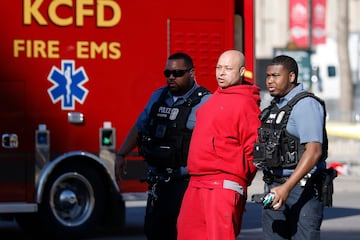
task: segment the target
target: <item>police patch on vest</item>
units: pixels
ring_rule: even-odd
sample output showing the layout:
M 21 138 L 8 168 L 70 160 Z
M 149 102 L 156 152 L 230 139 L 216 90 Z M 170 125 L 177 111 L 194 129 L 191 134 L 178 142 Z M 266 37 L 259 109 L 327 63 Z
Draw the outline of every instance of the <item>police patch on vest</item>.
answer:
M 168 116 L 169 114 L 170 116 L 171 110 L 172 108 L 160 106 L 158 109 L 157 113 L 156 114 L 157 117 L 163 118 L 167 118 Z
M 168 107 L 160 106 L 156 115 L 157 117 L 164 118 L 168 118 L 170 120 L 175 120 L 177 117 L 179 113 L 179 109 L 178 108 L 174 108 Z
M 281 122 L 285 114 L 285 111 L 281 111 L 278 115 L 276 119 L 276 124 L 282 123 Z
M 277 114 L 272 113 L 271 112 L 266 120 L 266 123 L 269 124 L 273 123 L 274 119 L 275 121 L 276 115 Z
M 169 119 L 171 120 L 175 120 L 177 118 L 179 111 L 179 109 L 177 108 L 173 108 L 171 111 Z

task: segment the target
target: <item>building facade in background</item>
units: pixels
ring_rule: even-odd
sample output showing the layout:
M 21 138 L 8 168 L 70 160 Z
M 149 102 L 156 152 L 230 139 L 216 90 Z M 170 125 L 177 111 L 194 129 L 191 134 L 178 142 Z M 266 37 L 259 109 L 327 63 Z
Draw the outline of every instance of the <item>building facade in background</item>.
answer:
M 293 54 L 299 63 L 301 81 L 305 82 L 305 86 L 325 99 L 330 101 L 338 99 L 340 95 L 340 82 L 338 70 L 337 41 L 337 17 L 339 0 L 277 0 L 273 1 L 261 0 L 255 0 L 255 27 L 256 31 L 255 38 L 257 66 L 256 77 L 258 85 L 263 88 L 265 81 L 265 67 L 270 59 L 275 55 L 282 54 Z M 349 51 L 352 73 L 352 77 L 355 88 L 355 95 L 360 95 L 360 76 L 359 69 L 360 63 L 359 59 L 360 53 L 360 21 L 358 13 L 360 10 L 360 0 L 348 0 L 349 4 Z M 312 2 L 312 24 L 310 25 L 310 10 L 308 7 Z M 309 30 L 310 26 L 313 29 L 311 36 Z

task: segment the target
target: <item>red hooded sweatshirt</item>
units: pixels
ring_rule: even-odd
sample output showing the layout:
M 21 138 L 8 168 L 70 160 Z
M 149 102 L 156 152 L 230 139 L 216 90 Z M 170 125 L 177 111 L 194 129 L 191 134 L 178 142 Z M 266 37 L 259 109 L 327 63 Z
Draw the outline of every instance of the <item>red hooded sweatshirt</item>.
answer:
M 260 109 L 260 101 L 259 88 L 253 85 L 237 85 L 224 89 L 218 88 L 210 98 L 197 110 L 195 127 L 192 135 L 189 152 L 188 163 L 188 169 L 192 179 L 203 180 L 230 180 L 235 181 L 241 185 L 246 189 L 251 183 L 256 173 L 257 169 L 252 163 L 253 157 L 253 149 L 257 136 L 258 129 L 261 123 L 259 119 Z

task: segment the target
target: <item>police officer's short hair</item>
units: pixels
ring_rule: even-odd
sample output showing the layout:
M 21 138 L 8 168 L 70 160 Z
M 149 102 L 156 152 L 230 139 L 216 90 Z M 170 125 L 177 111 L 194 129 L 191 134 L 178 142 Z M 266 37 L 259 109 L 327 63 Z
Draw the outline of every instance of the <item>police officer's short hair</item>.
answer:
M 281 65 L 285 67 L 289 72 L 294 72 L 295 76 L 295 83 L 297 83 L 298 71 L 298 65 L 296 61 L 292 57 L 285 55 L 279 55 L 272 59 L 270 65 Z
M 194 68 L 193 61 L 191 57 L 187 54 L 182 52 L 178 52 L 173 54 L 168 57 L 168 60 L 172 60 L 183 59 L 185 63 L 185 65 L 187 69 L 191 69 Z

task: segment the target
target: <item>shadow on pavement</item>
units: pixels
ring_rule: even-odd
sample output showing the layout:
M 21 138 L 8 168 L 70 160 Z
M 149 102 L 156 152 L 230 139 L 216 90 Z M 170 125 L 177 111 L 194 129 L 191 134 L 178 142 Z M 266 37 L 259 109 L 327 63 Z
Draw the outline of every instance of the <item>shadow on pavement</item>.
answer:
M 355 216 L 360 215 L 360 209 L 352 208 L 348 208 L 334 207 L 332 208 L 325 208 L 324 213 L 324 220 L 347 217 L 351 216 Z

